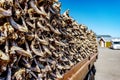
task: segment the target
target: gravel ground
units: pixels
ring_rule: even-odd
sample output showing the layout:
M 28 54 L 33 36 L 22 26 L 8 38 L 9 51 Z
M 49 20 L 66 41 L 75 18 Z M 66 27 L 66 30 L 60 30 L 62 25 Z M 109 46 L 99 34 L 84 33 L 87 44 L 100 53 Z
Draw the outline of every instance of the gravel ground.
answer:
M 98 59 L 95 63 L 96 71 L 95 80 L 120 80 L 120 50 L 114 50 L 106 48 L 99 48 L 99 54 Z

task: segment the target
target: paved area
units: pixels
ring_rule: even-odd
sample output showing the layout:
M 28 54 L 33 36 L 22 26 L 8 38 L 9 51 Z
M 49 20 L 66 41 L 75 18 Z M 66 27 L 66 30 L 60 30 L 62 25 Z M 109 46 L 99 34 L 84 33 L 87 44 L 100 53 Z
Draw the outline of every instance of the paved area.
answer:
M 99 54 L 97 62 L 95 62 L 95 66 L 97 71 L 96 70 L 95 80 L 120 80 L 120 50 L 114 50 L 106 48 L 99 48 Z

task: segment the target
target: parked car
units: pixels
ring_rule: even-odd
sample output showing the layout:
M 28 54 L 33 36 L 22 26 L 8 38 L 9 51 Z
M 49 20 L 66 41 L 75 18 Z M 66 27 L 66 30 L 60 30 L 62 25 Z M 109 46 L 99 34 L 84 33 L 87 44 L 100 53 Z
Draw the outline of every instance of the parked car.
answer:
M 111 48 L 114 49 L 120 49 L 120 39 L 112 39 L 111 42 L 112 43 Z

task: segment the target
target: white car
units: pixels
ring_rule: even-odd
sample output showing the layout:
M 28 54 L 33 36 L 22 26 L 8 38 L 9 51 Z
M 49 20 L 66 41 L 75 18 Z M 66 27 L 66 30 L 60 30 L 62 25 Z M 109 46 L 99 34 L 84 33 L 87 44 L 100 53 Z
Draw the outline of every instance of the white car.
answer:
M 120 40 L 115 39 L 111 41 L 112 45 L 111 46 L 112 49 L 120 49 Z

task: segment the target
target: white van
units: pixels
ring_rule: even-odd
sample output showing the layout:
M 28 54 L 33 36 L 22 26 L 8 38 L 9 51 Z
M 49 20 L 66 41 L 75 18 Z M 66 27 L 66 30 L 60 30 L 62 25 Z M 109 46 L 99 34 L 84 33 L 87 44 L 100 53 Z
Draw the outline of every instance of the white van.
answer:
M 112 39 L 111 42 L 112 43 L 111 46 L 112 49 L 120 49 L 120 39 Z

